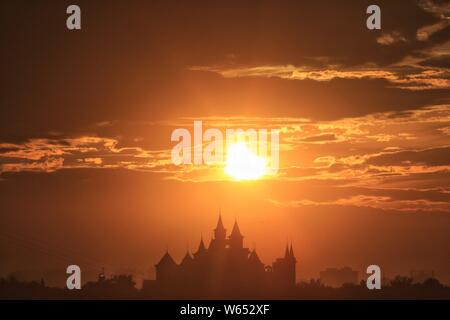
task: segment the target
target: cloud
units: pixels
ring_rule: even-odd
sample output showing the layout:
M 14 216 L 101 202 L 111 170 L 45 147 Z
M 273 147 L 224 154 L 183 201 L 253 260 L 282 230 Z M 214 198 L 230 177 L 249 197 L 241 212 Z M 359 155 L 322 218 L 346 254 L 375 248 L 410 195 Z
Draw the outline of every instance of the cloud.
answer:
M 84 7 L 89 12 L 101 12 L 102 18 L 90 22 L 90 30 L 97 33 L 105 27 L 102 21 L 116 20 L 109 31 L 116 36 L 104 38 L 100 43 L 95 36 L 66 43 L 65 31 L 52 29 L 57 17 L 40 18 L 36 15 L 32 17 L 15 2 L 5 4 L 5 11 L 15 12 L 15 16 L 5 17 L 4 25 L 15 25 L 15 21 L 25 21 L 11 29 L 0 30 L 3 39 L 11 44 L 10 52 L 2 57 L 3 98 L 0 113 L 0 140 L 21 142 L 32 137 L 43 137 L 50 131 L 76 135 L 89 134 L 96 129 L 109 130 L 114 121 L 127 119 L 138 121 L 143 117 L 150 121 L 192 114 L 238 114 L 248 103 L 245 96 L 255 91 L 254 101 L 263 115 L 296 115 L 295 100 L 304 99 L 303 115 L 319 117 L 324 113 L 328 118 L 366 114 L 375 110 L 409 108 L 435 102 L 436 95 L 420 94 L 405 95 L 386 86 L 421 88 L 445 88 L 445 80 L 426 83 L 421 79 L 412 79 L 420 85 L 392 84 L 388 79 L 402 79 L 402 74 L 384 67 L 391 66 L 409 56 L 417 56 L 448 41 L 448 27 L 430 34 L 427 41 L 416 40 L 416 32 L 421 28 L 443 22 L 439 15 L 442 2 L 437 1 L 418 5 L 418 1 L 381 1 L 377 2 L 383 10 L 383 31 L 396 43 L 381 46 L 376 40 L 382 35 L 377 31 L 368 31 L 364 24 L 366 3 L 317 1 L 292 1 L 260 4 L 257 11 L 253 4 L 241 2 L 214 4 L 204 6 L 180 5 L 172 7 L 168 4 L 155 5 L 145 2 L 117 4 L 107 10 L 101 10 L 101 5 L 91 2 Z M 186 66 L 238 66 L 242 68 L 269 66 L 295 66 L 306 80 L 304 85 L 279 85 L 276 79 L 266 86 L 263 82 L 218 79 L 212 75 L 199 75 L 186 71 Z M 59 45 L 57 51 L 53 45 L 43 45 L 39 54 L 29 55 L 35 44 L 32 39 L 41 38 L 47 30 L 52 30 L 52 37 L 45 40 Z M 140 18 L 145 11 L 147 18 L 133 25 L 114 18 L 125 11 Z M 30 11 L 52 12 L 50 3 L 28 5 Z M 61 68 L 59 63 L 49 63 L 48 56 L 54 57 L 53 62 L 64 61 L 71 69 Z M 127 43 L 127 51 L 112 50 L 120 42 Z M 45 81 L 30 82 L 37 74 L 46 76 Z M 96 122 L 98 128 L 81 132 L 83 128 Z M 380 74 L 368 69 L 370 63 L 379 67 Z M 366 108 L 353 108 L 353 103 L 360 104 L 366 99 Z M 73 46 L 86 53 L 81 58 Z M 26 59 L 26 63 L 13 63 L 17 60 Z M 124 91 L 124 82 L 131 83 Z M 371 95 L 370 101 L 362 95 Z M 397 41 L 403 37 L 409 41 Z M 361 71 L 355 66 L 364 66 Z
M 395 31 L 388 33 L 384 33 L 376 39 L 377 43 L 381 44 L 382 45 L 390 45 L 395 44 L 401 42 L 406 42 L 407 40 L 401 33 L 397 31 Z
M 198 183 L 226 181 L 232 179 L 223 173 L 223 165 L 187 165 L 175 166 L 171 160 L 170 130 L 177 128 L 191 128 L 194 120 L 202 120 L 204 129 L 214 127 L 224 131 L 228 128 L 278 129 L 280 133 L 280 168 L 277 174 L 265 177 L 266 183 L 279 183 L 305 186 L 300 197 L 295 193 L 296 187 L 289 188 L 289 192 L 285 194 L 274 193 L 271 204 L 290 207 L 305 206 L 347 206 L 373 208 L 403 212 L 413 212 L 450 211 L 450 145 L 448 140 L 450 124 L 450 104 L 441 104 L 409 110 L 373 113 L 365 116 L 344 118 L 336 120 L 320 121 L 299 117 L 235 117 L 209 116 L 195 119 L 190 117 L 151 123 L 152 127 L 163 127 L 167 129 L 167 136 L 163 141 L 163 149 L 147 145 L 145 139 L 134 140 L 133 136 L 103 137 L 99 135 L 85 135 L 72 137 L 38 138 L 26 140 L 22 143 L 0 143 L 0 165 L 3 182 L 22 172 L 38 172 L 50 174 L 55 171 L 77 169 L 128 170 L 154 174 L 160 179 L 165 179 L 186 183 Z M 126 131 L 133 132 L 133 123 L 128 123 Z M 140 128 L 143 123 L 135 123 Z
M 102 158 L 98 158 L 98 157 L 96 158 L 86 158 L 85 157 L 84 162 L 89 163 L 91 163 L 97 165 L 101 165 L 103 162 Z M 82 161 L 84 160 L 79 159 Z
M 308 143 L 326 143 L 330 141 L 338 141 L 338 139 L 336 135 L 334 134 L 318 134 L 320 135 L 309 136 L 302 139 L 300 141 Z
M 450 127 L 446 127 L 438 129 L 440 131 L 445 134 L 450 136 Z
M 425 11 L 430 12 L 441 20 L 433 24 L 427 25 L 420 27 L 417 31 L 417 39 L 420 41 L 427 41 L 433 34 L 437 32 L 445 29 L 450 26 L 450 3 L 428 0 L 423 0 L 418 3 Z
M 405 212 L 420 212 L 418 211 L 427 212 L 450 212 L 450 202 L 446 201 L 433 201 L 425 199 L 403 200 L 395 199 L 388 196 L 355 195 L 347 198 L 341 198 L 330 201 L 314 201 L 306 199 L 286 201 L 282 201 L 271 199 L 267 199 L 266 201 L 276 206 L 283 207 L 290 207 L 294 208 L 306 206 L 349 206 L 371 208 L 394 211 Z
M 53 172 L 62 168 L 64 164 L 64 158 L 54 158 L 50 157 L 42 160 L 42 161 L 23 162 L 19 162 L 7 163 L 1 165 L 0 173 L 5 172 L 26 172 L 30 171 L 45 172 L 50 173 L 48 172 Z
M 349 68 L 345 68 L 340 66 L 330 66 L 318 69 L 305 66 L 283 65 L 266 65 L 264 66 L 238 67 L 233 68 L 225 67 L 218 67 L 196 66 L 190 67 L 190 70 L 195 71 L 214 72 L 226 78 L 255 77 L 274 78 L 279 78 L 289 80 L 312 80 L 320 82 L 327 82 L 336 79 L 381 79 L 400 89 L 411 90 L 450 89 L 450 82 L 448 70 L 418 68 L 414 66 L 394 66 L 381 68 L 369 65 Z
M 437 166 L 443 166 L 450 165 L 450 146 L 445 146 L 441 147 L 428 148 L 417 150 L 402 150 L 398 151 L 381 153 L 367 159 L 366 163 L 369 165 L 382 166 L 388 166 L 397 164 L 401 163 L 411 165 L 418 164 L 416 165 Z
M 439 21 L 438 23 L 422 27 L 421 28 L 417 30 L 417 39 L 420 41 L 424 41 L 428 40 L 430 36 L 439 31 L 446 29 L 450 24 L 449 20 Z
M 440 68 L 450 68 L 450 54 L 443 54 L 439 55 L 436 55 L 436 56 L 425 59 L 419 62 L 420 65 L 433 67 Z
M 154 169 L 164 165 L 170 162 L 170 155 L 168 151 L 162 150 L 147 150 L 141 147 L 129 146 L 121 146 L 119 140 L 110 138 L 93 136 L 82 136 L 73 138 L 52 139 L 48 138 L 30 139 L 21 144 L 0 143 L 0 173 L 30 171 L 52 172 L 63 169 L 86 168 L 105 168 L 109 169 L 114 168 L 122 168 L 134 170 L 139 170 Z
M 406 184 L 411 188 L 423 188 L 424 179 L 435 187 L 446 187 L 444 178 L 449 174 L 450 158 L 450 147 L 448 143 L 448 129 L 450 125 L 450 105 L 444 104 L 396 112 L 381 112 L 359 117 L 353 117 L 327 121 L 319 121 L 298 117 L 233 117 L 211 116 L 200 118 L 181 118 L 170 121 L 154 122 L 149 125 L 168 128 L 166 139 L 161 136 L 164 149 L 159 149 L 154 146 L 147 145 L 145 140 L 124 136 L 113 138 L 97 136 L 86 136 L 30 139 L 22 143 L 0 143 L 0 163 L 2 175 L 9 172 L 32 171 L 50 172 L 65 169 L 121 169 L 157 173 L 162 178 L 190 182 L 221 181 L 230 179 L 223 173 L 223 166 L 200 166 L 192 165 L 176 166 L 172 164 L 170 152 L 173 145 L 170 141 L 170 130 L 176 128 L 191 128 L 194 120 L 202 120 L 204 129 L 211 127 L 218 128 L 224 132 L 228 128 L 278 129 L 280 133 L 280 168 L 277 175 L 265 177 L 266 180 L 285 181 L 309 181 L 313 184 L 319 181 L 332 181 L 340 186 L 352 186 L 367 187 L 376 185 L 385 187 L 404 188 Z M 133 123 L 128 123 L 127 131 L 133 132 Z M 142 122 L 135 125 L 141 128 Z
M 355 79 L 370 78 L 377 79 L 382 78 L 384 79 L 395 78 L 395 74 L 389 71 L 380 70 L 377 68 L 364 68 L 348 70 L 338 67 L 326 69 L 314 69 L 307 66 L 302 66 L 298 67 L 293 65 L 268 65 L 264 66 L 242 67 L 235 68 L 195 66 L 191 67 L 188 70 L 197 71 L 214 72 L 219 74 L 226 78 L 247 77 L 275 77 L 292 80 L 302 80 L 329 81 L 336 78 L 347 79 Z

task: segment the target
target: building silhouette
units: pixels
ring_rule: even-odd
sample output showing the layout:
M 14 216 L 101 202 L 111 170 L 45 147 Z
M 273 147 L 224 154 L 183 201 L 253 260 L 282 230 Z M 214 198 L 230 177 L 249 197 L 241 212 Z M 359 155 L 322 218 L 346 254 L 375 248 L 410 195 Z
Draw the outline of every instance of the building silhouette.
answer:
M 200 294 L 211 296 L 218 296 L 229 295 L 262 293 L 268 291 L 285 291 L 296 286 L 296 261 L 292 245 L 286 246 L 284 257 L 276 259 L 271 266 L 265 265 L 260 259 L 255 249 L 250 250 L 244 246 L 242 235 L 236 220 L 229 236 L 223 224 L 220 213 L 217 224 L 214 230 L 214 235 L 207 248 L 202 237 L 197 250 L 192 254 L 188 251 L 178 265 L 167 250 L 159 262 L 155 265 L 156 273 L 156 279 L 143 281 L 143 290 L 161 294 L 195 295 Z

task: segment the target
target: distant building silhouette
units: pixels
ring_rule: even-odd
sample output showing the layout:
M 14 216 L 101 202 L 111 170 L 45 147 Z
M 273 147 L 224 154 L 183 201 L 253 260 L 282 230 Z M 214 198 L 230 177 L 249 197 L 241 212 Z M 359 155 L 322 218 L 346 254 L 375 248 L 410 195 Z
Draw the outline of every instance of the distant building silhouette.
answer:
M 178 265 L 167 251 L 155 266 L 156 272 L 156 280 L 146 280 L 143 284 L 143 290 L 161 293 L 169 293 L 173 292 L 190 294 L 195 293 L 206 293 L 214 295 L 233 294 L 239 293 L 284 290 L 294 287 L 296 282 L 296 261 L 292 245 L 286 247 L 284 257 L 276 259 L 272 266 L 265 266 L 261 261 L 255 249 L 251 250 L 243 246 L 243 237 L 236 220 L 229 237 L 223 223 L 220 213 L 217 224 L 214 230 L 214 236 L 207 248 L 202 237 L 197 250 L 193 255 L 188 251 Z
M 344 284 L 358 284 L 358 272 L 353 270 L 347 266 L 343 268 L 328 268 L 325 270 L 320 272 L 320 280 L 322 284 L 333 287 L 340 287 Z

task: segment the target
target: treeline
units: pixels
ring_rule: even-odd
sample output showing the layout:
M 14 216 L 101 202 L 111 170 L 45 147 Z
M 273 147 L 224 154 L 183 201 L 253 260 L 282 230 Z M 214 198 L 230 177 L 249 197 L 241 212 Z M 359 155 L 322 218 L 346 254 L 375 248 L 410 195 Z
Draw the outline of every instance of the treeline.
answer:
M 138 289 L 131 275 L 119 275 L 99 281 L 86 283 L 81 290 L 70 290 L 63 288 L 57 288 L 47 287 L 44 281 L 36 282 L 22 282 L 12 276 L 5 278 L 0 278 L 0 299 L 162 299 L 240 299 L 450 299 L 450 287 L 442 284 L 436 279 L 430 278 L 421 283 L 413 283 L 413 278 L 398 276 L 383 286 L 381 290 L 368 290 L 364 281 L 359 284 L 346 284 L 339 288 L 334 288 L 324 285 L 318 280 L 312 280 L 308 282 L 300 282 L 296 286 L 283 291 L 271 292 L 253 292 L 246 290 L 245 296 L 238 292 L 231 292 L 213 295 L 202 292 L 195 292 L 181 295 L 176 292 L 169 293 L 171 288 L 166 288 L 164 296 L 157 291 L 147 291 Z

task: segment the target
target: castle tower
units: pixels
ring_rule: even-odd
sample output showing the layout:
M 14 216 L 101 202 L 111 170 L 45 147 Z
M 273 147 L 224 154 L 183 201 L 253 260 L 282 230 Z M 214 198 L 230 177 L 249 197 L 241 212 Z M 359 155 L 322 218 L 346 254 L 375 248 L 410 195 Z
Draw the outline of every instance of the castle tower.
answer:
M 226 245 L 226 228 L 225 230 L 222 220 L 221 215 L 219 212 L 219 217 L 217 225 L 215 229 L 214 230 L 214 238 L 211 242 L 210 249 L 215 250 L 221 250 L 225 249 Z
M 296 263 L 296 259 L 294 255 L 292 243 L 291 243 L 289 252 L 289 256 L 291 260 L 295 263 Z
M 196 253 L 194 253 L 194 256 L 195 258 L 204 256 L 206 252 L 207 251 L 202 237 L 201 238 L 198 249 Z
M 253 249 L 250 254 L 249 257 L 249 262 L 252 268 L 257 271 L 262 272 L 264 271 L 264 265 L 257 254 L 255 249 Z
M 284 259 L 287 260 L 290 258 L 290 253 L 288 244 L 286 244 Z
M 284 258 L 280 258 L 276 260 L 273 264 L 273 271 L 277 281 L 281 284 L 285 286 L 294 286 L 296 283 L 296 259 L 293 250 L 292 246 L 286 245 L 285 254 Z
M 229 238 L 229 242 L 228 242 L 231 249 L 242 249 L 243 247 L 243 237 L 241 233 L 238 224 L 236 219 L 231 233 Z
M 156 273 L 156 280 L 159 281 L 169 281 L 172 279 L 176 272 L 178 266 L 170 255 L 168 251 L 166 251 L 166 252 L 159 262 L 155 265 Z
M 296 263 L 297 261 L 294 255 L 292 244 L 291 242 L 289 253 L 289 256 L 287 264 L 287 268 L 288 278 L 289 283 L 294 284 L 295 286 L 296 280 Z
M 187 251 L 186 254 L 182 260 L 180 264 L 180 270 L 184 275 L 185 276 L 189 277 L 190 272 L 191 272 L 194 265 L 194 261 L 189 251 Z
M 225 240 L 226 236 L 226 229 L 224 228 L 221 216 L 220 212 L 217 225 L 214 231 L 215 240 L 222 241 L 220 240 Z
M 181 267 L 188 267 L 192 264 L 193 260 L 193 259 L 189 251 L 187 251 L 186 254 L 182 260 L 180 264 Z

